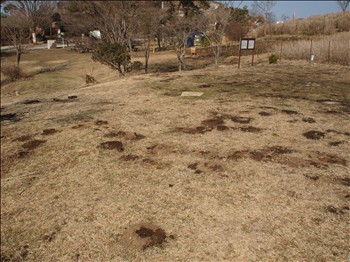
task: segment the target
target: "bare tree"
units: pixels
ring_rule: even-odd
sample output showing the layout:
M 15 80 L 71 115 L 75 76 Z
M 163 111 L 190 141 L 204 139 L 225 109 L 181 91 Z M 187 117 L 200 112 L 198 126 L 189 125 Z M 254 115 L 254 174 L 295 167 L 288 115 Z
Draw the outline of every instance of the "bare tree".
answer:
M 266 33 L 267 25 L 272 22 L 275 21 L 275 16 L 272 10 L 276 4 L 277 1 L 276 0 L 264 1 L 260 1 L 254 0 L 254 1 L 251 6 L 251 10 L 253 15 L 256 16 L 261 16 L 264 20 L 265 25 L 264 28 L 264 35 L 266 35 Z
M 339 7 L 341 8 L 342 12 L 343 12 L 345 13 L 349 6 L 350 2 L 350 0 L 348 0 L 338 1 L 340 0 L 336 1 Z
M 138 30 L 139 34 L 143 39 L 144 52 L 145 62 L 144 69 L 146 74 L 148 71 L 148 65 L 151 49 L 151 44 L 157 33 L 159 33 L 165 13 L 161 12 L 161 9 L 155 5 L 145 5 L 139 10 L 142 15 L 142 20 L 139 20 L 138 25 Z
M 168 23 L 165 29 L 167 38 L 170 44 L 175 50 L 179 64 L 179 71 L 186 70 L 185 55 L 186 54 L 187 40 L 190 34 L 195 31 L 202 31 L 198 29 L 203 25 L 203 16 L 199 15 L 192 15 L 191 17 L 179 16 L 174 16 Z
M 4 10 L 11 15 L 16 15 L 19 13 L 29 18 L 31 21 L 32 28 L 31 29 L 33 33 L 37 27 L 44 29 L 51 26 L 51 17 L 56 6 L 56 1 L 50 1 L 28 0 L 16 0 L 14 1 L 5 1 Z
M 17 67 L 19 67 L 21 57 L 26 47 L 30 42 L 30 29 L 33 25 L 32 20 L 27 16 L 19 12 L 17 13 L 6 17 L 2 19 L 1 28 L 1 34 L 5 36 L 6 40 L 15 48 L 16 52 L 16 59 Z
M 215 66 L 218 67 L 218 62 L 221 52 L 222 52 L 223 38 L 226 31 L 226 28 L 230 22 L 231 18 L 231 16 L 230 9 L 226 8 L 220 8 L 218 9 L 213 11 L 213 13 L 209 15 L 209 35 L 204 37 L 207 37 L 209 41 L 213 51 L 214 55 Z
M 137 9 L 140 2 L 134 1 L 71 1 L 68 8 L 77 10 L 82 16 L 94 21 L 94 27 L 100 29 L 103 40 L 110 43 L 117 43 L 131 45 L 131 37 L 132 33 L 135 28 L 135 21 L 138 14 Z

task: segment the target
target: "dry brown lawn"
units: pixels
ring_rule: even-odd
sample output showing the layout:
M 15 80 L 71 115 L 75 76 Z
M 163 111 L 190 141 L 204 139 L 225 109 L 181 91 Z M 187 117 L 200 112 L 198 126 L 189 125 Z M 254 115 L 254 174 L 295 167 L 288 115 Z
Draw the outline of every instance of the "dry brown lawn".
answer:
M 68 50 L 36 50 L 23 56 L 23 66 L 29 78 L 1 86 L 1 261 L 300 261 L 347 261 L 349 253 L 349 184 L 350 88 L 349 67 L 330 65 L 309 64 L 302 61 L 283 61 L 275 65 L 269 65 L 265 56 L 258 56 L 256 66 L 248 67 L 250 57 L 246 57 L 240 71 L 235 64 L 223 63 L 218 70 L 212 67 L 197 68 L 209 62 L 202 57 L 189 60 L 191 71 L 173 72 L 176 67 L 176 57 L 171 53 L 152 55 L 151 74 L 137 73 L 118 79 L 110 69 L 92 62 L 89 54 L 78 54 Z M 90 74 L 91 68 L 99 84 L 86 86 L 82 77 L 86 73 Z M 182 91 L 204 92 L 203 97 L 180 97 Z M 135 234 L 143 241 L 141 246 L 131 241 Z

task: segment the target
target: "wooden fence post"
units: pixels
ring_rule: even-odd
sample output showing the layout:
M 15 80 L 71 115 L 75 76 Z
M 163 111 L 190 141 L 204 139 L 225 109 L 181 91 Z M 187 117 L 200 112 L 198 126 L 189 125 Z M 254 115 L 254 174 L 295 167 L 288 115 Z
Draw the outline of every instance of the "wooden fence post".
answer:
M 329 41 L 328 50 L 328 63 L 330 63 L 330 55 L 331 45 L 331 41 Z
M 310 53 L 309 60 L 311 64 L 312 60 L 311 62 L 312 50 L 312 40 L 311 38 L 310 51 Z

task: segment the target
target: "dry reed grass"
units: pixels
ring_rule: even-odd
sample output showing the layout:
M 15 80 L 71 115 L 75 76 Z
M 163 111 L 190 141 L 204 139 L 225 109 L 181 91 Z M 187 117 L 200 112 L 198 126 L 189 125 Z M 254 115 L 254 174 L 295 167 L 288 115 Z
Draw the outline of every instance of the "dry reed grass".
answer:
M 308 36 L 317 35 L 329 35 L 334 34 L 340 32 L 350 32 L 350 11 L 344 13 L 334 13 L 321 16 L 313 16 L 308 18 L 302 19 L 296 19 L 287 21 L 283 23 L 275 24 L 267 24 L 255 29 L 253 33 L 255 37 L 261 37 L 265 36 L 265 31 L 267 35 L 304 35 Z
M 329 36 L 325 36 L 317 38 L 312 40 L 312 50 L 311 47 L 311 40 L 302 40 L 285 42 L 281 42 L 274 45 L 271 51 L 272 52 L 280 56 L 284 59 L 299 60 L 310 60 L 310 50 L 311 54 L 315 55 L 315 61 L 323 63 L 331 63 L 349 66 L 350 62 L 350 32 L 344 32 Z M 281 52 L 281 44 L 282 46 L 282 55 Z

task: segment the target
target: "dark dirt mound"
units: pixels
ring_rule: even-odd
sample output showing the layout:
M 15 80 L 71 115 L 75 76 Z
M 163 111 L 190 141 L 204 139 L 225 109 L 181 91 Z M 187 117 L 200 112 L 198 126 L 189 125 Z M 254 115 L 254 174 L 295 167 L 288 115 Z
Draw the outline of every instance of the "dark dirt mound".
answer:
M 259 115 L 264 116 L 270 116 L 271 114 L 271 113 L 263 111 L 259 112 Z
M 304 174 L 305 177 L 311 180 L 315 181 L 319 180 L 320 176 L 316 175 L 306 174 Z
M 280 146 L 271 146 L 273 147 L 268 147 L 265 151 L 275 154 L 289 154 L 295 151 L 288 148 Z
M 47 142 L 46 140 L 32 140 L 30 141 L 29 141 L 22 145 L 23 148 L 29 150 L 33 150 L 43 144 Z
M 143 139 L 147 137 L 143 135 L 133 132 L 117 131 L 118 132 L 113 131 L 104 135 L 104 137 L 116 137 L 123 138 L 127 140 L 137 141 Z
M 119 132 L 110 132 L 104 135 L 104 137 L 110 137 L 108 138 L 117 137 L 121 137 L 125 136 L 126 133 L 122 131 L 117 131 Z
M 70 95 L 72 96 L 68 96 L 68 99 L 77 99 L 77 96 L 75 95 Z
M 350 186 L 350 177 L 347 177 L 343 178 L 337 178 L 336 181 L 337 181 L 341 184 L 345 186 Z
M 316 122 L 313 118 L 309 117 L 305 118 L 302 118 L 303 123 L 304 122 L 311 123 L 315 123 Z
M 309 131 L 302 134 L 308 139 L 318 140 L 324 137 L 325 135 L 325 133 L 324 132 L 316 131 Z
M 18 157 L 19 158 L 23 158 L 27 157 L 30 153 L 31 152 L 25 151 L 20 151 L 17 153 Z
M 34 100 L 27 100 L 22 103 L 24 104 L 36 104 L 41 103 L 41 101 L 36 99 L 32 99 Z
M 97 120 L 95 123 L 95 124 L 100 126 L 101 125 L 107 125 L 108 123 L 108 121 L 101 120 Z
M 185 128 L 179 127 L 174 130 L 177 132 L 182 132 L 186 134 L 203 134 L 207 132 L 212 131 L 212 128 L 208 128 L 204 126 L 199 126 L 195 128 Z
M 106 141 L 108 142 L 104 142 L 99 145 L 98 148 L 106 149 L 111 150 L 116 150 L 120 152 L 124 151 L 124 147 L 122 143 L 123 142 L 117 141 Z
M 52 128 L 51 129 L 47 129 L 43 130 L 42 135 L 50 135 L 54 134 L 58 132 L 56 129 Z
M 16 120 L 16 118 L 17 114 L 15 113 L 8 113 L 10 114 L 6 114 L 0 115 L 0 121 L 9 120 Z
M 155 225 L 143 223 L 141 224 L 133 225 L 128 228 L 124 233 L 120 241 L 122 245 L 126 247 L 140 250 L 144 250 L 153 246 L 161 246 L 166 240 L 167 236 L 165 231 L 161 228 Z
M 31 139 L 32 139 L 33 136 L 31 135 L 25 135 L 18 137 L 12 141 L 17 141 L 22 142 L 27 141 Z
M 239 130 L 243 132 L 245 132 L 258 133 L 262 131 L 262 129 L 260 128 L 249 126 L 245 126 L 247 127 L 240 127 Z
M 73 126 L 70 128 L 75 129 L 81 129 L 85 127 L 85 125 L 81 124 Z
M 347 141 L 336 141 L 332 142 L 329 142 L 329 145 L 332 146 L 338 146 L 342 144 L 347 143 Z
M 249 117 L 248 117 L 233 116 L 232 115 L 231 120 L 236 123 L 247 124 L 251 122 L 249 121 L 253 120 Z
M 325 206 L 325 210 L 328 212 L 335 214 L 345 214 L 345 212 L 349 210 L 349 207 L 347 206 L 339 207 L 335 207 L 331 205 L 326 207 Z
M 296 111 L 292 110 L 282 110 L 280 111 L 289 115 L 295 115 L 300 114 Z
M 219 131 L 225 131 L 230 129 L 230 128 L 224 125 L 219 125 L 215 128 Z
M 202 84 L 198 86 L 200 87 L 198 88 L 209 88 L 214 86 L 210 84 Z

